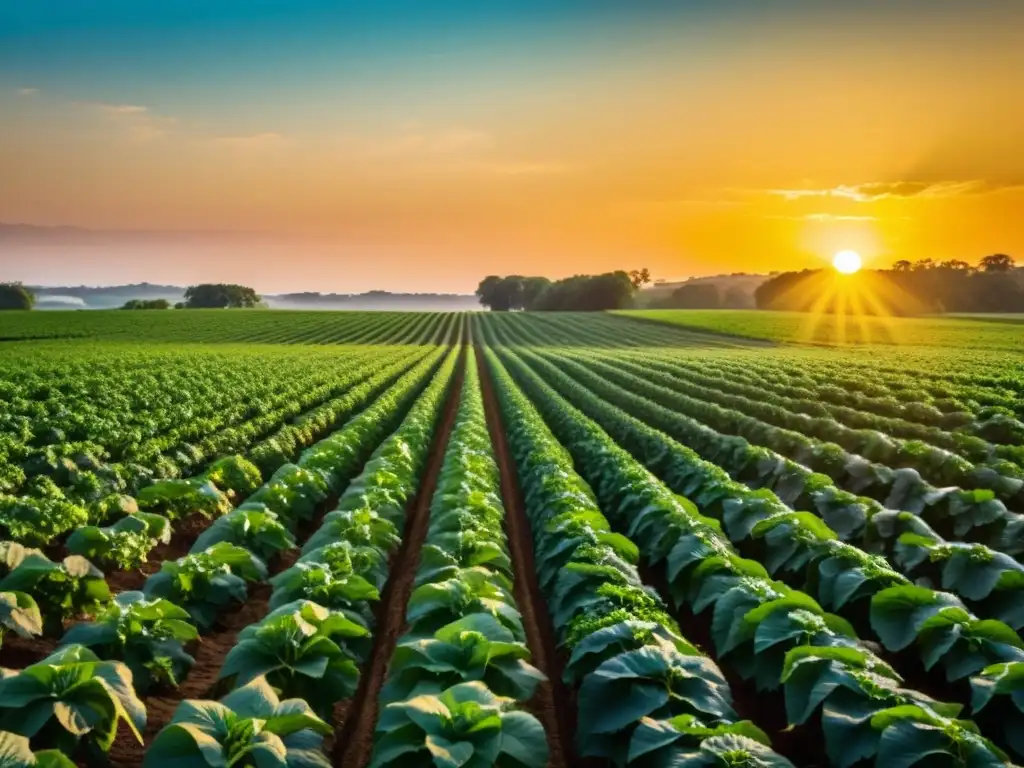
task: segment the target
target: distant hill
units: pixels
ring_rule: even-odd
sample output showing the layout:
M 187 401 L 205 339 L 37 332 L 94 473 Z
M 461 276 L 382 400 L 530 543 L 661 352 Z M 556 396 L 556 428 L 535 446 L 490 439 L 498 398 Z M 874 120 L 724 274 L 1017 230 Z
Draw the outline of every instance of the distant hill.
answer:
M 755 307 L 754 291 L 771 277 L 767 274 L 756 274 L 735 273 L 691 278 L 683 281 L 659 282 L 638 292 L 635 300 L 638 308 L 648 308 L 654 306 L 659 302 L 669 298 L 675 290 L 685 285 L 714 285 L 723 295 L 727 292 L 733 290 L 740 291 L 749 299 L 749 308 Z
M 318 310 L 462 311 L 481 309 L 475 295 L 449 294 L 412 294 L 371 291 L 358 294 L 323 294 L 314 292 L 264 295 L 263 299 L 271 309 Z M 130 299 L 165 299 L 173 304 L 184 300 L 185 287 L 141 283 L 125 285 L 93 287 L 87 286 L 28 286 L 37 295 L 37 309 L 117 309 Z

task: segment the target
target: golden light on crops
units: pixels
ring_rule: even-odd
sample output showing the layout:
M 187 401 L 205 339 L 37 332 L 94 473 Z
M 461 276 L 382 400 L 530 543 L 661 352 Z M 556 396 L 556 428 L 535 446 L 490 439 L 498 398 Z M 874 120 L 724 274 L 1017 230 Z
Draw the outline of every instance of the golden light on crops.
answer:
M 842 274 L 852 274 L 858 272 L 862 266 L 862 258 L 856 251 L 850 250 L 842 250 L 835 254 L 832 263 L 835 269 Z

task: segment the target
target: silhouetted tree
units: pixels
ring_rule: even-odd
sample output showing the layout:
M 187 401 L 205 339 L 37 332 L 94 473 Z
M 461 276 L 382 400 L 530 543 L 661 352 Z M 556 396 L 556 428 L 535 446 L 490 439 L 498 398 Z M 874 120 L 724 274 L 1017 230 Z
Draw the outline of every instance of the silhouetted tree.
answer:
M 261 299 L 252 288 L 234 284 L 202 284 L 188 287 L 185 293 L 185 307 L 190 309 L 203 308 L 251 308 L 259 305 Z
M 650 283 L 651 277 L 648 268 L 642 268 L 642 269 L 630 271 L 629 276 L 634 288 L 635 289 L 639 289 L 642 285 Z
M 31 310 L 35 303 L 35 297 L 34 293 L 19 282 L 6 282 L 0 284 L 0 310 Z
M 1015 267 L 1015 262 L 1013 258 L 1005 254 L 992 254 L 981 259 L 980 266 L 981 270 L 987 273 L 998 273 L 1007 272 Z
M 758 308 L 767 309 L 903 315 L 935 312 L 1024 312 L 1024 279 L 1006 279 L 1014 269 L 1014 261 L 1008 256 L 998 254 L 981 260 L 977 270 L 965 261 L 951 260 L 936 264 L 931 258 L 912 263 L 905 261 L 897 262 L 891 270 L 866 270 L 840 284 L 831 270 L 809 270 L 781 274 L 763 283 L 754 294 Z
M 554 282 L 542 277 L 527 277 L 515 275 L 505 277 L 489 276 L 480 282 L 475 294 L 482 305 L 494 311 L 507 311 L 517 309 L 595 311 L 630 307 L 635 288 L 629 275 L 625 270 L 597 275 L 579 275 Z
M 712 283 L 693 283 L 680 285 L 664 303 L 659 303 L 659 307 L 683 309 L 719 309 L 722 305 L 722 296 L 717 286 Z
M 168 309 L 172 306 L 169 301 L 165 299 L 155 299 L 151 300 L 139 299 L 133 299 L 126 302 L 121 308 L 125 310 L 164 310 Z

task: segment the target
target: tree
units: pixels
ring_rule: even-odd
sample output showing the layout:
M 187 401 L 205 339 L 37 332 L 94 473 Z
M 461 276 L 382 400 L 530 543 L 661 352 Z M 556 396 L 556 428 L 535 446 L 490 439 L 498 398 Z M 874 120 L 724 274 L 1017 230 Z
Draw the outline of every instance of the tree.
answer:
M 0 284 L 0 310 L 31 310 L 35 303 L 35 297 L 34 293 L 19 282 L 6 282 Z
M 896 261 L 893 266 L 893 271 L 898 272 L 910 272 L 913 266 L 910 261 L 905 259 Z
M 982 271 L 988 273 L 1001 273 L 1008 272 L 1015 268 L 1015 261 L 1011 256 L 1004 254 L 994 254 L 982 258 L 979 265 Z
M 518 276 L 504 277 L 493 275 L 485 278 L 480 283 L 475 293 L 482 305 L 493 311 L 508 311 L 521 305 L 521 286 L 520 282 L 523 278 Z
M 718 287 L 712 283 L 692 283 L 685 284 L 674 291 L 667 303 L 667 307 L 681 309 L 719 309 L 722 304 L 722 298 Z
M 171 307 L 170 302 L 165 299 L 155 299 L 151 300 L 139 299 L 133 299 L 126 302 L 121 308 L 125 310 L 165 310 Z
M 535 308 L 544 292 L 550 287 L 551 281 L 545 277 L 524 277 L 519 280 L 520 287 L 519 296 L 522 310 L 531 310 Z
M 941 262 L 938 266 L 942 269 L 946 269 L 961 272 L 966 272 L 972 269 L 971 265 L 967 262 L 961 260 L 954 259 Z
M 634 289 L 638 289 L 643 285 L 651 282 L 651 277 L 648 268 L 643 268 L 639 270 L 632 270 L 629 274 L 630 279 Z
M 251 308 L 259 305 L 261 299 L 252 288 L 234 284 L 202 284 L 188 287 L 185 293 L 185 307 L 190 309 L 203 308 Z

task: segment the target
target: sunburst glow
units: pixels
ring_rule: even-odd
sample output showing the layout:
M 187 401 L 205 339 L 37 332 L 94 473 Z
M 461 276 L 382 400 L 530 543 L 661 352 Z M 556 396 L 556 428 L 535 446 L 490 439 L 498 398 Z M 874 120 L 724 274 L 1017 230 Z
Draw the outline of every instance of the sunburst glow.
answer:
M 853 274 L 860 270 L 862 266 L 862 258 L 857 252 L 850 250 L 844 250 L 835 254 L 832 262 L 835 269 L 842 274 Z

